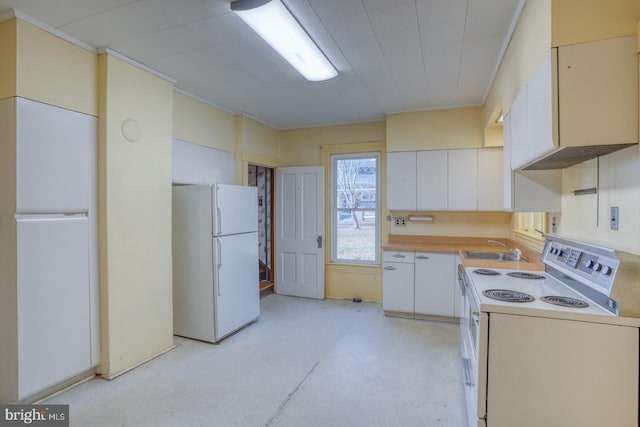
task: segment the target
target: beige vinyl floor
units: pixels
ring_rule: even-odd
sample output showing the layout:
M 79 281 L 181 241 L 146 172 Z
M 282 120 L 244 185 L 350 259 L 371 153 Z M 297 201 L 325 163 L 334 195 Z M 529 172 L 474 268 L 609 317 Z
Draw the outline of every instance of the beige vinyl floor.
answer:
M 380 304 L 330 300 L 322 301 L 288 297 L 273 294 L 261 299 L 261 315 L 259 320 L 216 345 L 175 337 L 175 349 L 111 381 L 95 378 L 45 401 L 70 405 L 70 425 L 79 427 L 122 426 L 267 426 L 271 427 L 336 426 L 444 426 L 448 427 L 465 426 L 464 394 L 457 324 L 385 317 Z

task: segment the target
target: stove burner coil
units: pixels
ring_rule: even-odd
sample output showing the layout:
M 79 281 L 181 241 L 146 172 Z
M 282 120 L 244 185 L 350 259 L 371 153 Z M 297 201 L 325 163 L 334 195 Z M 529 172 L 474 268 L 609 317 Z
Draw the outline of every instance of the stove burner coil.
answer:
M 538 274 L 527 272 L 521 272 L 515 271 L 517 272 L 513 272 L 507 273 L 508 276 L 516 278 L 527 279 L 533 279 L 538 280 L 543 279 L 546 277 L 545 276 Z
M 530 302 L 534 301 L 535 299 L 532 295 L 512 290 L 500 289 L 491 289 L 483 291 L 483 295 L 489 298 L 507 302 L 523 303 Z
M 585 308 L 590 306 L 587 302 L 578 299 L 562 296 L 544 296 L 539 299 L 547 303 L 565 307 L 578 308 Z
M 477 270 L 473 270 L 473 273 L 481 275 L 490 276 L 494 276 L 502 274 L 494 270 L 486 269 L 475 269 Z

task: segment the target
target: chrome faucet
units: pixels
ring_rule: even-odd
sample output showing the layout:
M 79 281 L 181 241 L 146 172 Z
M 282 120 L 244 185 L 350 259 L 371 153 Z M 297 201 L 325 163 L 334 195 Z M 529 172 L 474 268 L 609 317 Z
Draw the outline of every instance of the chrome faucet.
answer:
M 516 248 L 510 248 L 505 244 L 501 242 L 493 240 L 488 240 L 487 243 L 489 244 L 493 243 L 501 246 L 510 251 L 508 252 L 513 256 L 516 261 L 520 261 L 521 260 L 521 256 L 522 254 L 520 249 Z
M 506 249 L 510 249 L 503 243 L 498 241 L 492 240 L 488 240 L 487 243 L 490 244 L 492 243 L 497 244 L 505 248 Z

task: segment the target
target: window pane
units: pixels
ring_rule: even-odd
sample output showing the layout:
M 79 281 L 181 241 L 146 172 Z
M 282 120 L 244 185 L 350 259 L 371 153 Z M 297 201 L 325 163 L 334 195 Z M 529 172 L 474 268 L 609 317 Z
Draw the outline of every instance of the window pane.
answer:
M 336 241 L 336 255 L 337 259 L 342 260 L 372 262 L 376 261 L 376 210 L 370 211 L 337 211 L 336 224 L 337 224 Z
M 377 175 L 377 165 L 376 158 L 359 158 L 354 159 L 337 159 L 336 166 L 336 207 L 343 208 L 371 207 L 375 209 L 377 194 L 376 189 Z
M 363 154 L 362 158 L 353 155 L 337 156 L 333 158 L 334 201 L 333 228 L 334 226 L 333 259 L 339 261 L 373 263 L 378 261 L 377 241 L 379 230 L 377 215 L 378 208 L 377 203 L 378 157 L 370 154 Z

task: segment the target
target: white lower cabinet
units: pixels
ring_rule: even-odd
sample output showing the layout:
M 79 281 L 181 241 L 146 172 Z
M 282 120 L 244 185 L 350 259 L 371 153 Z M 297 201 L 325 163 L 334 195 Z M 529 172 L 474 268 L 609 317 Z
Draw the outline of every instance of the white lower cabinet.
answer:
M 446 317 L 455 317 L 455 254 L 446 253 L 413 252 L 399 251 L 384 251 L 383 280 L 383 310 L 392 314 L 403 314 L 412 317 L 416 314 L 420 315 Z
M 409 313 L 413 314 L 414 310 L 414 252 L 393 252 L 385 251 L 383 256 L 384 260 L 383 271 L 383 311 L 402 313 Z
M 455 308 L 454 304 L 455 298 L 454 278 L 455 266 L 455 254 L 449 253 L 425 253 L 417 252 L 415 255 L 415 300 L 414 309 L 416 314 L 420 314 L 449 317 L 455 317 Z

